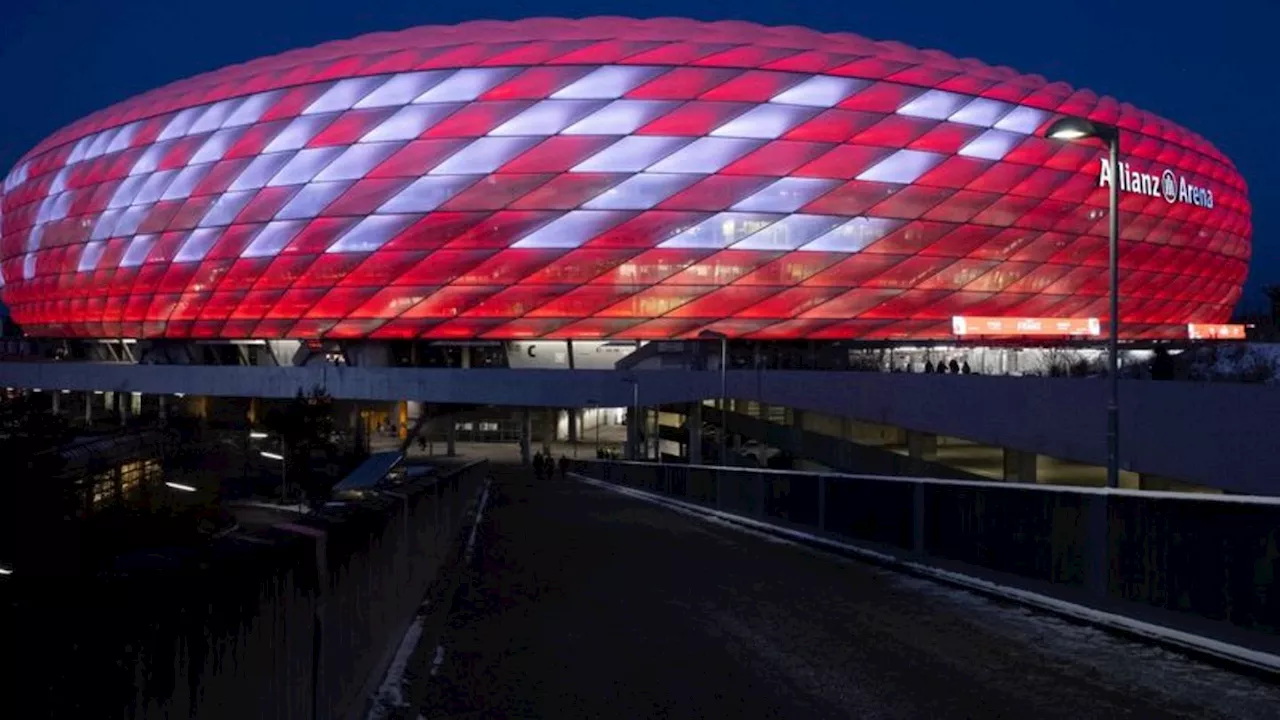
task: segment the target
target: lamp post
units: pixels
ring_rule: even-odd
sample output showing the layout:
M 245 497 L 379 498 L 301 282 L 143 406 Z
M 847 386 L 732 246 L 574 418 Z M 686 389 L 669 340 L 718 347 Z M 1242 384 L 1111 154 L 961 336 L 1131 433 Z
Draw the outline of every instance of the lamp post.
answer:
M 1118 488 L 1119 466 L 1118 370 L 1119 290 L 1119 217 L 1118 213 L 1120 133 L 1118 127 L 1077 117 L 1064 117 L 1051 124 L 1046 132 L 1048 138 L 1068 141 L 1095 138 L 1108 144 L 1110 173 L 1109 192 L 1109 294 L 1108 373 L 1109 390 L 1107 407 L 1108 427 L 1107 488 Z
M 727 391 L 726 387 L 727 371 L 727 344 L 728 336 L 722 333 L 711 330 L 704 330 L 697 335 L 699 339 L 719 340 L 721 349 L 720 366 L 720 395 L 718 401 L 718 407 L 720 418 L 720 427 L 717 434 L 718 454 L 718 464 L 724 465 L 726 461 L 727 407 Z

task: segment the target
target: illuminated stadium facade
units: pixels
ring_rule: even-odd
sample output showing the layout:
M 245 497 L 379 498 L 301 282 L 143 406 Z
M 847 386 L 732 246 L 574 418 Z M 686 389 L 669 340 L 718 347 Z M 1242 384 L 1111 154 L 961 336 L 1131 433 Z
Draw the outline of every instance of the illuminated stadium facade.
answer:
M 28 335 L 99 338 L 665 339 L 695 336 L 705 330 L 754 339 L 919 339 L 952 337 L 953 316 L 1107 318 L 1107 170 L 1101 145 L 1047 140 L 1042 131 L 1056 116 L 1077 115 L 1121 127 L 1121 317 L 1127 338 L 1185 337 L 1187 324 L 1227 320 L 1247 275 L 1251 228 L 1246 185 L 1229 160 L 1203 138 L 1119 101 L 978 62 L 854 36 L 738 23 L 599 18 L 472 23 L 365 36 L 228 67 L 133 98 L 60 130 L 27 154 L 5 178 L 0 206 L 0 294 Z

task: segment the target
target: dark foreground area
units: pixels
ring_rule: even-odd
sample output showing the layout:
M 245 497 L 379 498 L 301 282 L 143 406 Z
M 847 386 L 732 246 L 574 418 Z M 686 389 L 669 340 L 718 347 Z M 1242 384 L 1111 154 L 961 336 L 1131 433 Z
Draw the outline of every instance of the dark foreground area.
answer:
M 537 483 L 519 470 L 498 468 L 475 551 L 440 637 L 428 637 L 409 672 L 415 709 L 424 718 L 540 717 L 1013 718 L 1270 718 L 1280 705 L 1280 688 L 1213 668 L 1178 655 L 918 579 L 822 555 L 692 517 L 572 480 Z

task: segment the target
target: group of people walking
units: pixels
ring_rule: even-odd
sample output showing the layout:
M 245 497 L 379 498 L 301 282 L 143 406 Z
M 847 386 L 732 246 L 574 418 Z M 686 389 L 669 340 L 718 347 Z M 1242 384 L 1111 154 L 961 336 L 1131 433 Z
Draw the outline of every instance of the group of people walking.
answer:
M 556 475 L 557 465 L 549 453 L 545 455 L 539 450 L 534 456 L 532 461 L 535 477 L 538 481 L 554 479 Z M 570 463 L 567 457 L 562 455 L 558 463 L 558 469 L 561 479 L 567 479 Z
M 971 368 L 966 360 L 962 366 L 957 360 L 953 358 L 947 364 L 940 360 L 935 367 L 932 361 L 926 361 L 924 368 L 924 373 L 947 373 L 948 371 L 952 374 L 971 374 Z M 911 372 L 909 362 L 906 367 L 906 372 Z

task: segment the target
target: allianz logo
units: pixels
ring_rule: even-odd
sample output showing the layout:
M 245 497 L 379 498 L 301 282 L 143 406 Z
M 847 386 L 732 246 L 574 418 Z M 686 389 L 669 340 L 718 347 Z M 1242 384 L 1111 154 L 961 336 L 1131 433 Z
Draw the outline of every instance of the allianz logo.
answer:
M 1119 162 L 1119 189 L 1124 192 L 1141 194 L 1153 197 L 1162 197 L 1169 203 L 1181 202 L 1209 209 L 1214 207 L 1213 195 L 1211 190 L 1187 182 L 1185 177 L 1177 174 L 1169 168 L 1159 175 L 1133 170 L 1128 163 Z M 1099 179 L 1099 187 L 1109 187 L 1112 181 L 1111 164 L 1104 160 L 1101 164 Z

